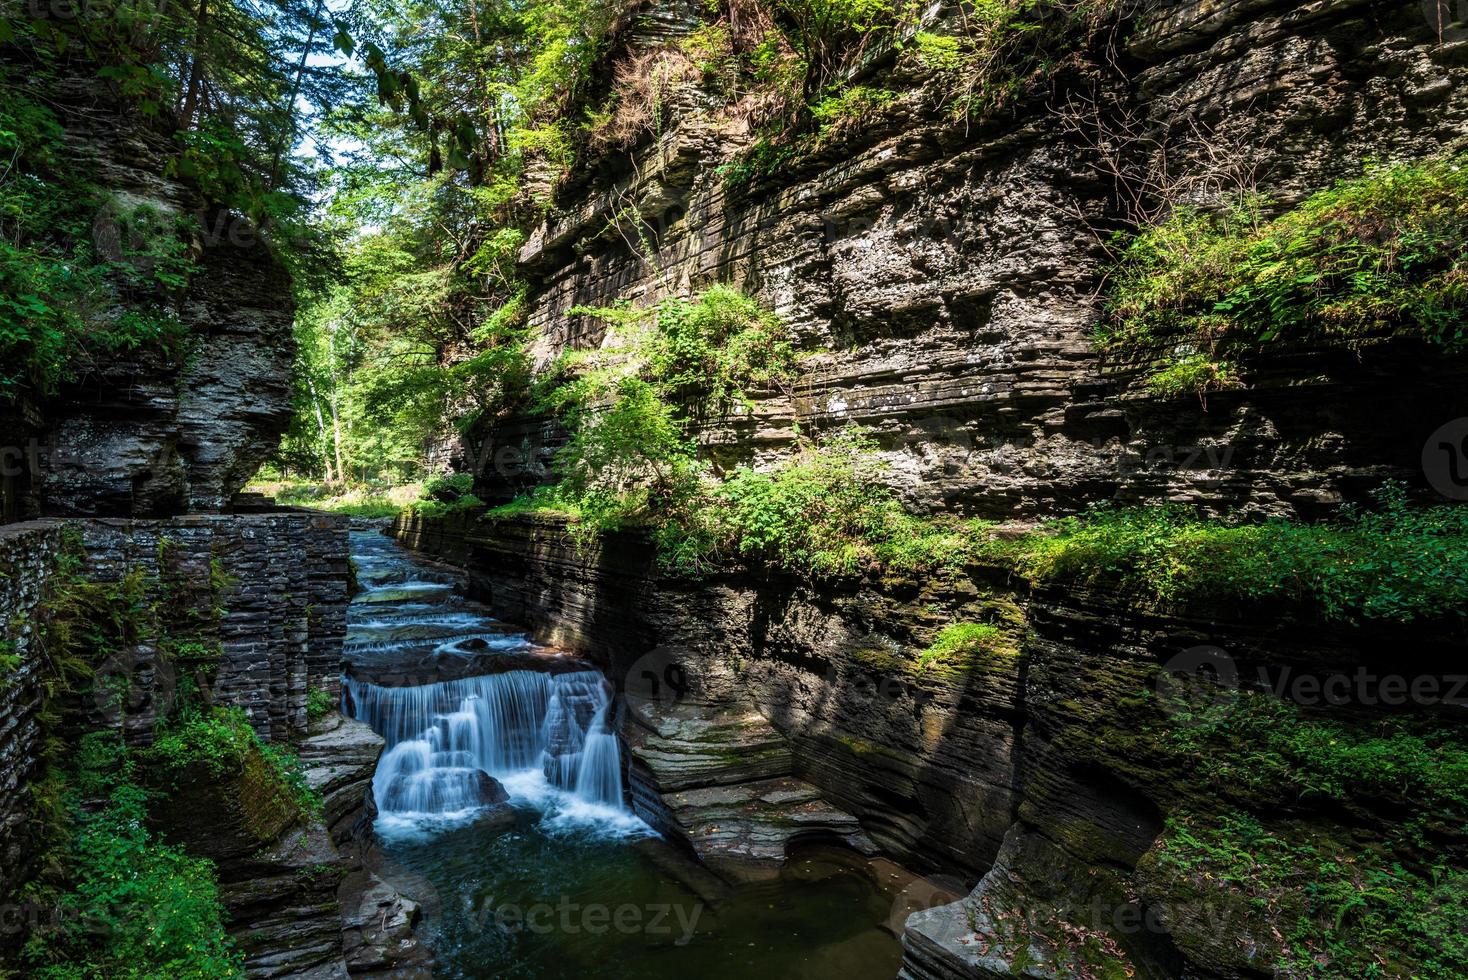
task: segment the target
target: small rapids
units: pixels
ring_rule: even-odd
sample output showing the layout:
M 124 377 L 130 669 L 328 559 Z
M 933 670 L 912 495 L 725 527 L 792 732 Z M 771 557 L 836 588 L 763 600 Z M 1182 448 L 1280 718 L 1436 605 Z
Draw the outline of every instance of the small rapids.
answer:
M 494 620 L 480 605 L 457 593 L 455 575 L 419 561 L 380 535 L 353 533 L 353 552 L 362 589 L 352 603 L 345 653 L 349 663 L 381 667 L 414 662 L 468 648 L 526 655 L 527 668 L 411 686 L 387 686 L 348 676 L 343 681 L 344 712 L 366 722 L 387 741 L 372 784 L 380 833 L 413 833 L 472 817 L 504 802 L 541 811 L 548 828 L 577 827 L 614 835 L 650 835 L 625 802 L 621 745 L 612 725 L 613 691 L 603 676 L 593 669 L 554 673 L 531 668 L 536 646 L 524 635 Z
M 421 907 L 423 936 L 435 954 L 434 976 L 448 980 L 688 980 L 745 980 L 752 975 L 810 980 L 891 980 L 900 962 L 900 946 L 888 927 L 894 906 L 886 872 L 848 854 L 811 853 L 793 860 L 773 879 L 732 886 L 720 881 L 679 847 L 655 835 L 627 806 L 614 691 L 600 673 L 554 656 L 459 592 L 457 574 L 416 557 L 379 533 L 353 532 L 352 547 L 361 588 L 349 612 L 343 711 L 370 724 L 387 742 L 373 781 L 377 873 Z

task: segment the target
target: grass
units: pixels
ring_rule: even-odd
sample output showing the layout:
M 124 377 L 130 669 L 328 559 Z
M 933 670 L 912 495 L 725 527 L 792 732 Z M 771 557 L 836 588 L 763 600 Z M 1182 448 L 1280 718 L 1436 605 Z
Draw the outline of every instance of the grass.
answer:
M 394 485 L 357 485 L 344 488 L 330 487 L 315 481 L 280 478 L 253 480 L 245 487 L 245 491 L 259 493 L 272 497 L 281 505 L 307 507 L 356 517 L 373 518 L 393 517 L 419 499 L 423 491 L 423 483 L 410 483 Z

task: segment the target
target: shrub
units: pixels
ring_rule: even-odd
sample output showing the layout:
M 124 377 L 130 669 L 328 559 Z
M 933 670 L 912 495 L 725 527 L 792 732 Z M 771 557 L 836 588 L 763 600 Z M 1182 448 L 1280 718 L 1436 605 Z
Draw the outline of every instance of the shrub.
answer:
M 1411 336 L 1451 350 L 1460 349 L 1468 332 L 1468 162 L 1464 157 L 1440 157 L 1371 168 L 1364 175 L 1314 194 L 1297 207 L 1269 219 L 1269 201 L 1252 198 L 1219 213 L 1179 207 L 1167 221 L 1142 230 L 1130 241 L 1113 274 L 1106 321 L 1097 336 L 1102 348 L 1125 353 L 1173 350 L 1179 360 L 1153 381 L 1169 388 L 1189 379 L 1199 391 L 1231 375 L 1225 363 L 1280 345 L 1338 341 L 1357 342 L 1393 336 Z
M 1348 511 L 1338 520 L 1313 525 L 1280 520 L 1249 524 L 1204 519 L 1181 507 L 1102 510 L 1052 523 L 1045 533 L 1027 540 L 1018 558 L 1019 568 L 1035 580 L 1058 580 L 1107 585 L 1163 602 L 1196 598 L 1221 598 L 1282 602 L 1315 608 L 1328 619 L 1406 621 L 1459 614 L 1468 604 L 1468 508 L 1449 506 L 1409 508 L 1400 487 L 1391 484 L 1378 494 L 1380 508 L 1365 512 Z
M 1059 63 L 1081 57 L 1126 9 L 1118 0 L 1083 0 L 1071 3 L 1058 3 L 1045 0 L 982 0 L 967 7 L 956 34 L 916 33 L 912 52 L 917 65 L 931 73 L 954 116 L 983 115 L 1004 108 L 1054 74 Z
M 1148 380 L 1149 387 L 1154 391 L 1165 396 L 1174 397 L 1185 394 L 1195 394 L 1206 404 L 1206 396 L 1209 392 L 1238 387 L 1240 383 L 1236 369 L 1227 362 L 1214 360 L 1203 353 L 1183 354 L 1179 360 L 1155 373 Z
M 307 785 L 302 765 L 292 751 L 282 746 L 262 744 L 241 708 L 201 709 L 186 701 L 171 720 L 157 730 L 154 744 L 140 754 L 148 764 L 150 777 L 167 786 L 176 786 L 196 767 L 201 767 L 213 778 L 227 778 L 241 771 L 253 754 L 265 760 L 273 777 L 284 787 L 287 796 L 304 814 L 320 813 L 321 796 Z
M 317 720 L 337 709 L 337 701 L 326 688 L 314 687 L 307 691 L 306 708 L 308 719 Z
M 33 934 L 23 952 L 28 975 L 46 980 L 72 980 L 79 977 L 177 977 L 204 980 L 243 976 L 242 961 L 223 927 L 224 912 L 211 862 L 188 856 L 181 848 L 161 842 L 147 827 L 146 793 L 136 784 L 133 763 L 115 733 L 93 733 L 83 737 L 65 796 L 71 818 L 71 837 L 61 853 L 67 889 L 54 899 L 61 913 L 56 927 Z
M 962 521 L 920 518 L 905 511 L 894 491 L 880 481 L 881 469 L 870 461 L 875 445 L 857 429 L 848 427 L 807 446 L 796 457 L 767 472 L 739 468 L 728 480 L 687 501 L 683 512 L 672 515 L 659 537 L 670 568 L 695 573 L 721 558 L 743 558 L 813 576 L 840 576 L 881 568 L 907 572 L 924 571 L 939 573 L 955 569 L 970 558 L 976 538 L 986 526 Z
M 810 108 L 821 138 L 826 138 L 842 128 L 870 120 L 871 116 L 890 104 L 897 96 L 892 91 L 864 86 L 837 87 Z
M 425 483 L 422 494 L 422 499 L 450 502 L 472 492 L 474 481 L 473 473 L 455 473 L 432 478 Z

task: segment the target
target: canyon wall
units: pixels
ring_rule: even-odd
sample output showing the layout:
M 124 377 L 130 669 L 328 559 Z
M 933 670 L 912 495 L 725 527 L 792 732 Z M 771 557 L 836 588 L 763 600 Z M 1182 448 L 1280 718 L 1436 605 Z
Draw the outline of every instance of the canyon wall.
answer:
M 0 601 L 8 612 L 3 638 L 5 724 L 0 730 L 0 894 L 14 897 L 45 856 L 40 801 L 48 766 L 58 761 L 48 739 L 72 746 L 83 732 L 118 727 L 131 745 L 144 750 L 153 742 L 159 720 L 200 684 L 207 704 L 242 708 L 262 741 L 290 746 L 301 757 L 306 783 L 324 798 L 321 815 L 302 815 L 256 758 L 223 777 L 200 770 L 156 799 L 149 818 L 164 836 L 213 861 L 232 933 L 251 976 L 426 975 L 428 956 L 412 935 L 418 909 L 376 875 L 369 846 L 370 783 L 383 742 L 366 726 L 331 713 L 313 722 L 307 712 L 308 691 L 332 701 L 339 695 L 341 650 L 349 595 L 347 518 L 307 510 L 230 515 L 189 515 L 168 519 L 48 519 L 0 527 Z M 75 616 L 74 596 L 101 596 L 111 589 L 115 598 L 89 614 L 136 619 L 137 641 L 102 647 L 105 623 L 84 652 L 91 662 L 83 691 L 55 683 L 61 650 L 57 616 Z M 55 910 L 19 905 L 7 922 L 2 952 L 51 920 Z M 92 623 L 69 623 L 69 630 L 91 630 Z
M 1440 34 L 1427 3 L 1330 0 L 1309 4 L 1160 2 L 1143 5 L 1094 73 L 1057 67 L 1051 89 L 982 120 L 953 119 L 906 70 L 897 50 L 874 53 L 847 82 L 892 87 L 899 98 L 767 174 L 738 184 L 728 176 L 753 137 L 709 107 L 713 97 L 699 90 L 674 100 L 661 134 L 620 162 L 613 154 L 582 162 L 557 193 L 555 208 L 522 250 L 536 363 L 603 343 L 606 324 L 571 309 L 690 295 L 714 282 L 734 282 L 790 323 L 799 338 L 802 378 L 792 393 L 764 393 L 749 412 L 703 434 L 706 450 L 718 464 L 767 463 L 790 447 L 795 432 L 853 421 L 873 430 L 897 487 L 913 508 L 1028 521 L 1076 510 L 1096 500 L 1180 501 L 1259 514 L 1317 516 L 1395 476 L 1420 484 L 1422 442 L 1439 425 L 1466 413 L 1462 364 L 1408 341 L 1330 349 L 1283 347 L 1245 367 L 1244 387 L 1207 396 L 1159 397 L 1139 381 L 1148 365 L 1105 361 L 1090 344 L 1108 257 L 1105 240 L 1126 216 L 1093 143 L 1113 137 L 1063 108 L 1073 100 L 1147 135 L 1115 149 L 1151 180 L 1192 175 L 1204 183 L 1238 182 L 1287 206 L 1374 161 L 1407 160 L 1468 145 L 1468 41 L 1457 27 Z M 556 433 L 529 416 L 500 425 L 461 450 L 462 467 L 477 469 L 483 499 L 502 500 L 543 478 Z M 631 51 L 654 51 L 701 24 L 696 6 L 662 5 L 631 28 Z M 925 29 L 952 30 L 951 9 L 931 9 Z
M 180 148 L 152 122 L 121 106 L 95 78 L 58 79 L 46 99 L 62 126 L 65 161 L 97 188 L 98 202 L 86 251 L 138 278 L 151 276 L 156 262 L 135 216 L 146 214 L 148 226 L 179 230 L 191 270 L 185 288 L 111 300 L 116 306 L 87 314 L 105 320 L 133 307 L 157 306 L 176 319 L 184 334 L 176 350 L 152 345 L 93 354 L 55 394 L 25 393 L 0 408 L 7 435 L 0 442 L 5 521 L 37 515 L 152 516 L 221 511 L 275 447 L 291 418 L 291 376 L 295 354 L 292 281 L 262 232 L 249 219 L 209 201 L 192 182 L 168 175 Z
M 692 295 L 715 282 L 734 282 L 795 328 L 802 376 L 792 391 L 756 393 L 752 408 L 699 432 L 715 469 L 777 462 L 804 432 L 853 421 L 870 428 L 892 484 L 915 512 L 952 512 L 1026 526 L 1097 503 L 1193 503 L 1208 512 L 1315 519 L 1395 478 L 1425 501 L 1444 485 L 1423 467 L 1429 434 L 1468 413 L 1464 360 L 1409 340 L 1278 346 L 1246 363 L 1238 389 L 1167 397 L 1144 383 L 1150 364 L 1103 358 L 1092 345 L 1109 258 L 1106 237 L 1129 218 L 1097 144 L 1145 134 L 1122 148 L 1151 180 L 1188 175 L 1262 193 L 1286 209 L 1374 160 L 1403 161 L 1468 148 L 1468 36 L 1436 21 L 1437 4 L 1234 0 L 1147 4 L 1091 72 L 1060 64 L 1045 91 L 981 120 L 956 120 L 937 107 L 898 50 L 874 51 L 846 81 L 893 87 L 897 100 L 766 174 L 731 180 L 752 137 L 695 89 L 667 110 L 671 121 L 623 161 L 611 153 L 583 160 L 556 191 L 555 208 L 522 249 L 536 364 L 605 343 L 605 324 L 572 309 Z M 498 615 L 604 663 L 624 694 L 637 797 L 698 849 L 699 812 L 679 813 L 675 789 L 747 785 L 787 771 L 857 820 L 869 841 L 931 875 L 928 902 L 907 923 L 904 977 L 943 978 L 1025 975 L 1240 977 L 1289 973 L 1277 901 L 1177 856 L 1195 828 L 1240 819 L 1276 844 L 1370 868 L 1372 848 L 1408 824 L 1404 802 L 1379 787 L 1293 786 L 1269 732 L 1295 733 L 1296 716 L 1270 724 L 1281 704 L 1304 701 L 1302 731 L 1389 730 L 1407 717 L 1453 727 L 1454 705 L 1391 707 L 1293 697 L 1279 677 L 1428 676 L 1456 660 L 1457 624 L 1339 625 L 1308 609 L 1202 603 L 1168 605 L 1093 589 L 1033 586 L 1008 568 L 980 566 L 935 582 L 874 571 L 815 583 L 761 568 L 688 580 L 659 573 L 649 546 L 630 532 L 587 542 L 553 517 L 404 516 L 395 531 L 402 542 L 465 566 Z M 549 419 L 527 415 L 499 421 L 459 450 L 482 499 L 501 502 L 549 479 L 561 433 Z M 924 669 L 921 654 L 945 625 L 997 624 L 1002 639 L 958 670 Z M 630 51 L 654 52 L 702 23 L 695 5 L 658 5 L 629 28 Z M 1432 816 L 1421 841 L 1461 883 L 1462 830 Z M 1175 680 L 1199 677 L 1219 724 L 1201 725 L 1169 698 Z M 942 32 L 953 12 L 937 4 L 923 26 Z

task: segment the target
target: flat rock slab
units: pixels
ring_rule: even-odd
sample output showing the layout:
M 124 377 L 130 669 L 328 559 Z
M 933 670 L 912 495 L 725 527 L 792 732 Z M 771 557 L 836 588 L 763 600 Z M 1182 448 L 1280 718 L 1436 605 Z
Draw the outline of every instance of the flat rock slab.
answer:
M 739 784 L 692 789 L 662 795 L 675 820 L 698 855 L 717 870 L 738 872 L 755 870 L 761 865 L 772 866 L 784 861 L 791 844 L 800 838 L 824 839 L 841 842 L 866 855 L 878 852 L 852 815 L 826 802 L 812 785 L 788 776 Z
M 629 707 L 643 724 L 628 733 L 632 752 L 647 768 L 657 789 L 662 793 L 708 786 L 736 784 L 791 775 L 792 758 L 787 741 L 757 712 L 720 713 L 705 717 L 691 711 L 654 714 L 629 699 Z

